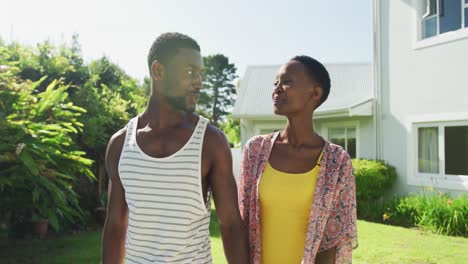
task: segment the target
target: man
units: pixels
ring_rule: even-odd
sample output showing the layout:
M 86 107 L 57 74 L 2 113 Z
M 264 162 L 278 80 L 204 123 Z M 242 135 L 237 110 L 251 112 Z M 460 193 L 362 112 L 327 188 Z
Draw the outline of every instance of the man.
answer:
M 108 214 L 103 232 L 103 242 L 102 251 L 103 263 L 121 263 L 125 257 L 125 264 L 138 263 L 212 263 L 209 231 L 210 213 L 210 189 L 214 197 L 226 256 L 229 263 L 248 263 L 248 243 L 237 206 L 237 192 L 232 170 L 232 159 L 229 146 L 223 133 L 204 118 L 194 113 L 202 85 L 201 75 L 202 63 L 199 45 L 191 37 L 178 33 L 165 33 L 158 37 L 153 44 L 148 55 L 148 63 L 151 79 L 151 93 L 147 107 L 143 113 L 130 121 L 127 126 L 113 135 L 109 142 L 106 155 L 106 167 L 110 176 Z

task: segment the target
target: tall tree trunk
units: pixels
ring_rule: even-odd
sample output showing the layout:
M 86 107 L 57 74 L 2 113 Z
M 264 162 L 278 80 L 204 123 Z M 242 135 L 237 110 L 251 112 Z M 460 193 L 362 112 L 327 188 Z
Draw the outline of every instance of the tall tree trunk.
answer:
M 219 88 L 215 86 L 216 87 L 213 87 L 214 92 L 213 96 L 213 100 L 212 117 L 212 121 L 213 125 L 217 127 L 218 126 L 218 122 L 219 116 L 217 104 L 218 102 L 219 91 L 218 90 Z
M 97 166 L 98 178 L 98 188 L 97 193 L 98 197 L 97 197 L 99 201 L 100 201 L 102 193 L 102 187 L 105 175 L 105 163 L 103 158 L 99 157 L 98 158 Z

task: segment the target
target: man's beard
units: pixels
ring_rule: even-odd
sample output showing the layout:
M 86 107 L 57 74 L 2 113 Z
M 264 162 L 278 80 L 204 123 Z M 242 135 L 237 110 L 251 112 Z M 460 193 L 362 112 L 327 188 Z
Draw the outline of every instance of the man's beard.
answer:
M 194 112 L 195 109 L 188 107 L 186 101 L 186 96 L 173 96 L 165 95 L 164 97 L 166 102 L 175 109 L 180 110 L 187 112 Z

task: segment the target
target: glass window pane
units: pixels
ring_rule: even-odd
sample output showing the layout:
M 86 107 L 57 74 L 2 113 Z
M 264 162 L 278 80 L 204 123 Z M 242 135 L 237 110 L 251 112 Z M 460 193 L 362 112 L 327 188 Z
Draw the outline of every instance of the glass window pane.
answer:
M 423 0 L 422 3 L 423 12 L 422 17 L 425 18 L 432 15 L 436 14 L 436 9 L 437 7 L 436 0 Z
M 355 158 L 357 157 L 356 150 L 356 140 L 355 138 L 352 138 L 348 139 L 348 147 L 347 151 L 351 158 Z
M 468 175 L 468 126 L 457 126 L 453 127 L 445 127 L 445 173 L 452 175 Z
M 351 158 L 356 158 L 357 154 L 356 153 L 356 129 L 354 128 L 348 128 L 347 131 L 347 151 Z
M 437 12 L 437 5 L 436 0 L 429 0 L 429 14 L 427 15 L 435 15 Z
M 418 171 L 425 173 L 439 173 L 439 163 L 438 152 L 439 154 L 438 145 L 438 127 L 428 127 L 424 128 L 418 128 Z
M 441 34 L 447 32 L 457 30 L 461 28 L 461 2 L 456 0 L 439 0 L 439 16 L 440 30 L 439 28 Z
M 342 146 L 344 149 L 346 144 L 345 132 L 345 128 L 329 128 L 328 131 L 328 135 L 329 141 L 333 143 Z
M 468 27 L 468 8 L 464 8 L 464 20 L 465 18 L 464 26 L 467 27 Z
M 434 17 L 428 18 L 423 20 L 423 38 L 426 38 L 431 37 L 437 35 L 437 16 L 432 16 Z

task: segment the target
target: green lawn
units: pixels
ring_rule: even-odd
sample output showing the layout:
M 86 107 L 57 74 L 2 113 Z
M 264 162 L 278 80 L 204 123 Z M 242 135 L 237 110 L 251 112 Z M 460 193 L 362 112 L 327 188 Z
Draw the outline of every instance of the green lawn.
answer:
M 468 239 L 464 238 L 435 235 L 417 230 L 359 221 L 358 225 L 359 231 L 359 247 L 354 252 L 353 263 L 468 263 Z M 51 238 L 41 241 L 37 240 L 13 242 L 4 240 L 0 241 L 0 262 L 16 264 L 27 263 L 47 264 L 62 263 L 99 263 L 100 257 L 100 231 L 95 231 L 59 238 Z M 225 263 L 220 235 L 216 221 L 212 221 L 211 231 L 212 237 L 212 248 L 214 263 Z M 213 212 L 212 219 L 216 217 Z

